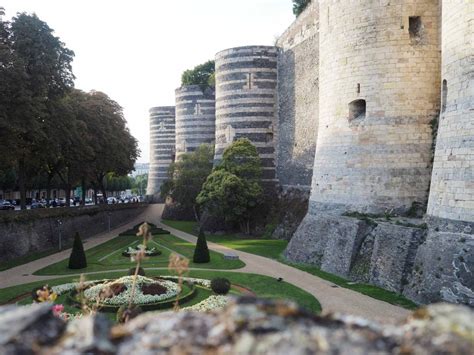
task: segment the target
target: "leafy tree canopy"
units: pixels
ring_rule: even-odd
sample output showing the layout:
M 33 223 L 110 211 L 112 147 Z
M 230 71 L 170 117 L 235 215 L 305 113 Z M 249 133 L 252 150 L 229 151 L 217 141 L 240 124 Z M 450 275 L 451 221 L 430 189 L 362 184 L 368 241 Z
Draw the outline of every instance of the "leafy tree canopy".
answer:
M 246 138 L 241 138 L 236 141 L 224 151 L 222 160 L 217 169 L 223 169 L 241 178 L 253 180 L 261 178 L 262 172 L 261 162 L 256 147 Z
M 212 59 L 191 69 L 184 71 L 181 78 L 181 82 L 182 86 L 193 85 L 199 85 L 203 91 L 207 88 L 215 86 L 215 63 Z
M 294 12 L 295 16 L 299 16 L 305 9 L 309 4 L 310 4 L 311 0 L 293 0 L 293 14 Z
M 196 198 L 200 191 L 204 182 L 212 170 L 213 165 L 214 147 L 208 144 L 202 144 L 193 152 L 181 155 L 178 161 L 172 164 L 169 171 L 169 177 L 168 182 L 162 185 L 162 199 L 169 195 L 184 208 L 189 210 L 193 209 L 198 219 L 199 212 L 197 209 Z
M 224 152 L 222 162 L 207 178 L 196 200 L 198 204 L 202 206 L 212 215 L 219 218 L 223 218 L 226 222 L 239 224 L 242 231 L 250 234 L 250 221 L 255 208 L 262 203 L 263 191 L 260 182 L 261 173 L 262 169 L 260 160 L 256 149 L 248 139 L 239 139 L 232 143 Z

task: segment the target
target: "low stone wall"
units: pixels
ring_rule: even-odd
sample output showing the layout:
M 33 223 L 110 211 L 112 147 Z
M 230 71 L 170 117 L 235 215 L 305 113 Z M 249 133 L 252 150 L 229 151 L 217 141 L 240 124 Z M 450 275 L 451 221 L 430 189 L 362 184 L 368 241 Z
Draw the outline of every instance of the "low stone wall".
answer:
M 0 353 L 5 354 L 200 354 L 268 354 L 275 355 L 306 354 L 472 354 L 474 325 L 474 311 L 467 307 L 442 304 L 433 305 L 417 311 L 402 324 L 378 324 L 365 319 L 342 315 L 331 315 L 318 317 L 298 308 L 295 304 L 246 298 L 242 298 L 229 305 L 226 309 L 209 313 L 183 312 L 145 313 L 125 324 L 112 326 L 103 314 L 83 317 L 67 323 L 52 314 L 51 305 L 15 306 L 0 307 Z
M 77 231 L 83 239 L 108 231 L 110 219 L 110 228 L 114 228 L 131 221 L 145 210 L 146 204 L 125 205 L 94 206 L 81 208 L 62 208 L 43 210 L 1 213 L 0 218 L 0 260 L 5 261 L 34 252 L 39 252 L 59 247 L 59 235 L 61 232 L 61 240 L 62 246 L 70 244 Z

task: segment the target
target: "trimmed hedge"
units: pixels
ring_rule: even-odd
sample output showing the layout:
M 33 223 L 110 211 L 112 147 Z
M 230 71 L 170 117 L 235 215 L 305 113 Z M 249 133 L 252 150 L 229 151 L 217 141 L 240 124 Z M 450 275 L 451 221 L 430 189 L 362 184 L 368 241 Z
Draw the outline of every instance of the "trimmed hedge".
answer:
M 210 255 L 205 235 L 202 229 L 200 229 L 193 257 L 193 262 L 196 263 L 206 263 L 210 262 Z
M 67 266 L 71 269 L 79 269 L 86 268 L 87 266 L 86 256 L 84 250 L 82 241 L 79 235 L 79 233 L 76 233 L 74 239 L 73 246 L 69 260 L 69 265 Z

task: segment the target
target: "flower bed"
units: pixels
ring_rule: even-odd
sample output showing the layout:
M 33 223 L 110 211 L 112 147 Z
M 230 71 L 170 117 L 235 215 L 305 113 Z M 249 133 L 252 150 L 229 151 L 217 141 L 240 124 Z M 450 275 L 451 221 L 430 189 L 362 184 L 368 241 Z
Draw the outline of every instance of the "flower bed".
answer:
M 180 291 L 177 282 L 160 278 L 149 278 L 138 275 L 133 304 L 140 307 L 145 311 L 172 308 L 175 301 L 184 302 L 191 300 L 195 294 L 195 288 L 193 284 L 184 282 Z M 84 297 L 87 303 L 92 305 L 99 306 L 101 312 L 116 312 L 120 307 L 129 303 L 132 286 L 133 276 L 126 276 L 121 278 L 113 280 L 108 280 L 90 281 L 89 286 L 84 291 Z M 64 290 L 69 289 L 69 300 L 73 303 L 78 305 L 82 302 L 77 291 L 78 283 L 60 285 L 60 289 Z
M 122 253 L 123 256 L 128 257 L 136 255 L 140 250 L 143 246 L 141 244 L 135 247 L 129 247 L 125 250 Z M 155 247 L 149 248 L 148 246 L 145 250 L 145 255 L 148 256 L 157 256 L 162 254 L 162 252 L 156 248 Z
M 129 303 L 132 290 L 133 276 L 126 276 L 115 280 L 102 283 L 92 286 L 84 291 L 84 297 L 88 300 L 93 302 L 98 299 L 100 304 L 105 305 L 120 306 Z M 154 303 L 177 296 L 180 291 L 178 286 L 175 282 L 164 280 L 156 280 L 138 275 L 137 278 L 133 304 L 142 305 Z M 151 286 L 156 286 L 153 291 Z M 104 294 L 109 297 L 103 297 Z
M 227 296 L 217 295 L 212 295 L 206 299 L 192 306 L 182 308 L 183 311 L 190 311 L 205 312 L 214 310 L 218 310 L 224 308 L 227 304 L 229 299 Z

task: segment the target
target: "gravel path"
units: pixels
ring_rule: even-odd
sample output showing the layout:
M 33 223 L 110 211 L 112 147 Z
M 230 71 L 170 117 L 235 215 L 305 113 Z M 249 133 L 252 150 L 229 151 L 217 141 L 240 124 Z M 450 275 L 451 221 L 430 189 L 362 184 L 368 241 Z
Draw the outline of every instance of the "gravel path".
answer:
M 382 322 L 390 322 L 404 320 L 410 312 L 403 308 L 381 301 L 372 298 L 351 290 L 337 286 L 331 282 L 271 259 L 228 248 L 218 244 L 208 242 L 209 249 L 223 253 L 228 252 L 238 255 L 241 260 L 245 262 L 246 267 L 235 270 L 221 270 L 228 272 L 243 272 L 259 274 L 277 278 L 282 277 L 285 281 L 295 285 L 315 296 L 321 303 L 324 313 L 333 312 L 347 313 Z M 30 282 L 74 275 L 40 276 L 31 275 L 34 271 L 61 260 L 69 256 L 71 250 L 67 250 L 5 271 L 0 272 L 0 283 L 2 287 L 7 287 Z M 160 222 L 163 205 L 151 205 L 143 214 L 128 224 L 114 230 L 89 240 L 85 244 L 85 250 L 107 241 L 144 219 L 158 225 L 162 228 L 168 230 L 174 235 L 187 241 L 195 243 L 197 237 L 165 225 Z M 110 271 L 124 271 L 122 270 L 106 270 Z M 167 268 L 155 268 L 158 270 Z

